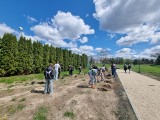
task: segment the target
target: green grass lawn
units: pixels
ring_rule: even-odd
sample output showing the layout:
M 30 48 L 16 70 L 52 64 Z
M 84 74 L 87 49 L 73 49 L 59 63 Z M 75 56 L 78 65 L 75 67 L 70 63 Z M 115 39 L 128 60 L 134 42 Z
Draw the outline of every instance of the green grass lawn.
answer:
M 140 73 L 145 74 L 154 75 L 152 76 L 160 77 L 160 65 L 140 65 Z M 139 72 L 139 65 L 132 65 L 132 66 L 131 70 L 137 72 Z M 117 64 L 116 67 L 120 69 L 123 69 L 123 66 L 125 65 L 121 64 Z M 108 68 L 108 70 L 112 69 L 110 67 L 112 66 L 109 64 L 104 65 Z M 96 65 L 101 67 L 103 65 L 101 64 L 96 64 Z
M 140 73 L 145 74 L 154 75 L 152 76 L 160 77 L 160 65 L 152 65 L 154 66 L 148 65 L 140 65 Z M 137 72 L 139 72 L 139 65 L 132 65 L 132 66 L 131 70 Z M 117 65 L 118 68 L 123 69 L 123 65 Z
M 151 66 L 149 65 L 140 65 L 140 73 L 149 74 L 155 76 L 160 77 L 160 65 Z M 136 72 L 139 72 L 139 65 L 134 65 L 133 67 L 132 65 L 132 70 Z
M 5 77 L 0 77 L 0 83 L 4 83 L 9 84 L 16 82 L 22 82 L 32 80 L 43 80 L 44 78 L 44 77 L 43 73 L 38 73 L 40 74 L 36 74 L 24 75 L 15 76 Z M 64 77 L 69 76 L 69 72 L 67 71 L 63 72 L 61 72 L 60 76 L 62 77 L 63 76 Z M 78 70 L 74 70 L 73 73 L 73 74 L 77 74 L 80 72 Z M 88 69 L 84 69 L 83 68 L 82 73 L 87 72 L 88 72 Z
M 16 76 L 4 77 L 0 77 L 0 83 L 5 83 L 10 84 L 16 82 L 21 82 L 31 80 L 37 79 L 40 80 L 44 79 L 44 75 L 41 73 L 37 74 L 23 75 Z

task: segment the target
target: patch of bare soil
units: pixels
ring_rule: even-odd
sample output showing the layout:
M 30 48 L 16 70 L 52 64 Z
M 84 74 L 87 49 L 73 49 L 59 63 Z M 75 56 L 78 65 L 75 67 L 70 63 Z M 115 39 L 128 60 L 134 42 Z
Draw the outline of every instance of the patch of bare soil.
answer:
M 77 76 L 67 77 L 54 82 L 54 94 L 43 94 L 44 85 L 44 81 L 32 81 L 29 83 L 25 83 L 12 86 L 8 87 L 8 89 L 1 89 L 0 94 L 0 119 L 9 120 L 33 120 L 35 114 L 39 107 L 43 106 L 47 108 L 48 110 L 47 116 L 47 120 L 67 120 L 71 119 L 80 120 L 137 120 L 121 84 L 120 85 L 119 81 L 111 77 L 107 77 L 104 81 L 97 83 L 95 89 L 88 87 L 89 76 L 85 75 L 75 75 Z M 72 113 L 75 117 L 64 116 L 68 112 Z

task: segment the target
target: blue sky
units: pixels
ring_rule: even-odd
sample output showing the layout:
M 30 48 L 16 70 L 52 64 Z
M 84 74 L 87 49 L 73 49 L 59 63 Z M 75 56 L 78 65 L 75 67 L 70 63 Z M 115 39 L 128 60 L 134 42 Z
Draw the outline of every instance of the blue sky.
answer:
M 120 57 L 133 59 L 134 58 L 151 58 L 151 54 L 160 53 L 160 0 L 119 0 L 114 1 L 110 0 L 44 0 L 38 0 L 40 1 L 32 0 L 1 0 L 0 9 L 0 38 L 6 32 L 12 33 L 16 35 L 19 40 L 20 34 L 19 27 L 23 27 L 22 35 L 35 41 L 39 41 L 45 44 L 54 45 L 52 46 L 66 48 L 80 54 L 84 53 L 90 56 L 96 57 L 100 51 L 109 51 L 107 57 Z

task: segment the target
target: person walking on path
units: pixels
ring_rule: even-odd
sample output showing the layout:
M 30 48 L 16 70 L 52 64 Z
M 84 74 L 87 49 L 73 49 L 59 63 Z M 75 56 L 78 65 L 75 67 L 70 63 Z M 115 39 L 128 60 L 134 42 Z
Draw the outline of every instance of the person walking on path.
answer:
M 44 72 L 45 80 L 45 85 L 44 94 L 48 93 L 51 94 L 53 93 L 53 80 L 55 76 L 55 70 L 53 68 L 53 64 L 50 63 L 48 67 L 46 68 Z
M 114 71 L 113 62 L 111 65 L 111 69 L 112 75 L 114 75 Z
M 113 64 L 113 71 L 114 75 L 113 73 L 114 79 L 116 75 L 116 66 L 117 65 Z
M 124 70 L 126 74 L 127 72 L 127 67 L 125 63 L 124 65 Z
M 128 68 L 130 74 L 131 65 L 129 63 Z
M 57 60 L 57 62 L 54 66 L 55 70 L 56 70 L 56 74 L 55 79 L 58 80 L 58 71 L 59 73 L 58 69 L 61 69 L 61 67 L 58 62 Z

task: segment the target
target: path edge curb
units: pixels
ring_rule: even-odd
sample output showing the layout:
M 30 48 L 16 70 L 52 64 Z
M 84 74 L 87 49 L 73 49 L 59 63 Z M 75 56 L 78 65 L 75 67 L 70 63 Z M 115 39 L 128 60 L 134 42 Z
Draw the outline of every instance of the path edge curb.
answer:
M 127 91 L 120 79 L 118 75 L 118 73 L 116 77 L 118 77 L 115 79 L 118 79 L 122 85 L 125 92 L 129 101 L 132 108 L 137 118 L 137 120 L 141 120 L 139 116 L 137 111 L 135 110 L 135 106 L 132 104 L 131 99 L 127 93 Z

